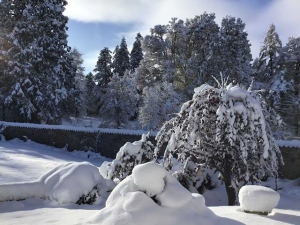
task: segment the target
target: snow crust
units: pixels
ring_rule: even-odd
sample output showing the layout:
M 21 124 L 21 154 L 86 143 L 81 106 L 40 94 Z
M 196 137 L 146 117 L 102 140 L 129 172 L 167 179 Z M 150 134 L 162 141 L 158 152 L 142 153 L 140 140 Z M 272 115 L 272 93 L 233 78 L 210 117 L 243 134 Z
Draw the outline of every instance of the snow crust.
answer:
M 247 211 L 253 212 L 257 212 L 270 213 L 277 205 L 280 199 L 280 195 L 275 191 L 273 189 L 261 186 L 255 185 L 246 185 L 241 188 L 239 194 L 239 198 L 241 209 Z
M 205 206 L 205 201 L 203 196 L 198 194 L 192 194 L 187 190 L 169 173 L 161 165 L 152 162 L 138 165 L 133 170 L 132 175 L 123 180 L 112 192 L 106 202 L 106 207 L 94 216 L 89 219 L 87 223 L 95 223 L 103 225 L 136 225 L 140 224 L 147 225 L 156 225 L 160 224 L 169 225 L 180 225 L 184 224 L 195 225 L 200 223 L 208 225 L 213 224 L 222 224 L 226 219 L 217 217 L 214 213 Z
M 31 197 L 44 198 L 56 201 L 61 204 L 72 203 L 76 203 L 83 194 L 88 194 L 95 186 L 99 186 L 98 196 L 105 195 L 107 191 L 111 190 L 111 188 L 106 181 L 100 174 L 99 169 L 95 166 L 87 162 L 75 163 L 68 163 L 57 166 L 42 176 L 37 181 L 31 182 L 14 183 L 2 184 L 0 186 L 0 201 L 19 200 L 26 199 Z

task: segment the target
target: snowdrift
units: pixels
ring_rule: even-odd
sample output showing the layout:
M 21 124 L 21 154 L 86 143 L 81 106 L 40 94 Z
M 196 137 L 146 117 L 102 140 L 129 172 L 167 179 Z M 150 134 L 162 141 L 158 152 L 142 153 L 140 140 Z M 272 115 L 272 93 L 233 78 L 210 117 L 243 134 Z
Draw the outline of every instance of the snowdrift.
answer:
M 187 190 L 169 173 L 164 168 L 164 167 L 153 162 L 137 165 L 133 170 L 132 175 L 123 180 L 111 193 L 106 202 L 106 207 L 87 221 L 87 223 L 106 225 L 139 225 L 137 224 L 150 225 L 160 224 L 169 225 L 179 225 L 186 224 L 193 225 L 204 224 L 208 225 L 219 224 L 228 224 L 235 225 L 240 223 L 236 221 L 223 218 L 217 216 L 209 209 L 205 205 L 205 200 L 203 196 L 198 194 L 192 194 Z
M 97 201 L 101 201 L 101 196 L 107 197 L 107 192 L 113 188 L 113 184 L 112 181 L 107 180 L 102 177 L 97 167 L 87 162 L 81 162 L 79 163 L 67 163 L 56 167 L 45 174 L 36 181 L 33 182 L 13 183 L 4 184 L 0 185 L 0 201 L 21 200 L 32 197 L 54 200 L 61 204 L 70 203 L 75 203 L 84 195 L 86 195 L 96 188 L 98 196 L 100 196 Z

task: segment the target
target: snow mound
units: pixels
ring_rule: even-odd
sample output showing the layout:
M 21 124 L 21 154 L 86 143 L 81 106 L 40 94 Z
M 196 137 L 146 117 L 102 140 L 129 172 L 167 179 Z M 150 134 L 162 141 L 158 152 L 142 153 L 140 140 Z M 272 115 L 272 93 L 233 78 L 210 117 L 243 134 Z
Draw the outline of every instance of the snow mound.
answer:
M 76 203 L 82 195 L 86 195 L 95 188 L 98 190 L 98 195 L 101 196 L 105 195 L 112 188 L 110 183 L 102 177 L 97 167 L 87 162 L 82 162 L 78 163 L 67 163 L 56 167 L 45 174 L 38 180 L 34 182 L 22 183 L 13 183 L 0 185 L 0 201 L 16 200 L 20 200 L 32 197 L 45 198 L 59 202 L 60 204 L 71 203 Z
M 246 185 L 241 188 L 239 194 L 239 199 L 242 210 L 249 212 L 259 213 L 266 214 L 270 213 L 277 205 L 280 199 L 280 195 L 275 191 L 272 189 L 266 187 L 255 185 Z
M 87 162 L 80 163 L 68 163 L 57 167 L 50 171 L 39 179 L 45 184 L 47 196 L 49 199 L 54 200 L 62 204 L 69 203 L 76 203 L 79 198 L 84 194 L 85 195 L 89 193 L 94 187 L 98 185 L 105 186 L 104 178 L 100 174 L 99 169 L 93 165 Z
M 160 165 L 153 162 L 137 165 L 133 170 L 132 175 L 121 181 L 117 187 L 112 192 L 106 202 L 106 207 L 99 212 L 86 222 L 104 225 L 140 225 L 138 224 L 149 225 L 161 224 L 168 225 L 180 225 L 184 224 L 195 225 L 200 223 L 208 225 L 217 224 L 226 224 L 227 219 L 217 217 L 214 213 L 205 206 L 205 201 L 203 196 L 198 194 L 192 194 L 187 190 L 169 173 Z M 230 220 L 230 224 L 240 224 L 235 221 Z

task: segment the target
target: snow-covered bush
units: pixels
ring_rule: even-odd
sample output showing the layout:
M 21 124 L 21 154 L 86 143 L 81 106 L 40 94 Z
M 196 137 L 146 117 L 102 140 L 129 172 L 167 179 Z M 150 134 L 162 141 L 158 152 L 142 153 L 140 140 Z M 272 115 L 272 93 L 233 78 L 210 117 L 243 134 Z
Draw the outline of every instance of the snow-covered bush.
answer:
M 143 134 L 140 141 L 136 141 L 132 143 L 128 142 L 123 146 L 120 149 L 116 156 L 116 159 L 111 162 L 111 163 L 107 165 L 107 178 L 112 179 L 116 178 L 122 180 L 129 176 L 136 165 L 148 162 L 154 160 L 154 148 L 153 144 L 149 141 L 150 133 L 146 134 L 148 135 Z
M 62 204 L 70 203 L 85 204 L 92 204 L 95 202 L 99 203 L 108 196 L 108 192 L 114 188 L 113 182 L 105 179 L 101 176 L 97 167 L 87 162 L 83 162 L 79 163 L 69 163 L 63 164 L 54 168 L 45 174 L 36 181 L 32 182 L 2 184 L 0 184 L 0 201 L 20 200 L 32 197 L 44 198 L 56 201 Z
M 239 192 L 239 198 L 240 206 L 242 210 L 248 213 L 254 213 L 259 214 L 266 215 L 272 211 L 277 205 L 280 199 L 280 195 L 275 191 L 272 189 L 266 187 L 255 185 L 246 185 L 241 188 Z
M 270 176 L 277 177 L 278 163 L 282 162 L 281 153 L 272 136 L 272 133 L 269 122 L 275 117 L 270 115 L 268 109 L 265 104 L 262 104 L 261 97 L 258 93 L 244 90 L 238 86 L 232 86 L 231 84 L 226 87 L 223 85 L 219 88 L 214 88 L 208 85 L 204 85 L 195 89 L 195 93 L 193 99 L 183 104 L 181 110 L 176 117 L 165 123 L 157 135 L 157 152 L 162 147 L 165 142 L 169 142 L 165 151 L 163 164 L 168 170 L 172 170 L 173 166 L 179 163 L 184 165 L 190 161 L 196 164 L 203 164 L 219 171 L 222 178 L 225 184 L 228 197 L 228 202 L 231 206 L 235 204 L 237 195 L 239 189 L 248 182 L 258 183 L 264 178 Z
M 220 180 L 218 179 L 218 175 L 216 174 L 214 170 L 211 169 L 203 164 L 196 163 L 191 160 L 190 156 L 185 162 L 185 163 L 182 169 L 179 165 L 171 170 L 175 172 L 172 175 L 177 178 L 177 179 L 185 188 L 194 193 L 198 193 L 202 194 L 206 188 L 207 189 L 210 190 L 220 185 Z
M 181 224 L 195 225 L 200 223 L 208 225 L 219 224 L 235 224 L 235 221 L 227 221 L 227 219 L 217 217 L 212 211 L 205 206 L 205 200 L 203 196 L 199 194 L 192 194 L 182 186 L 171 174 L 166 171 L 164 167 L 153 162 L 138 165 L 133 169 L 132 174 L 122 181 L 111 193 L 106 202 L 106 207 L 101 210 L 86 222 L 104 225 L 126 225 L 131 224 L 156 225 L 160 224 L 169 225 L 183 225 Z

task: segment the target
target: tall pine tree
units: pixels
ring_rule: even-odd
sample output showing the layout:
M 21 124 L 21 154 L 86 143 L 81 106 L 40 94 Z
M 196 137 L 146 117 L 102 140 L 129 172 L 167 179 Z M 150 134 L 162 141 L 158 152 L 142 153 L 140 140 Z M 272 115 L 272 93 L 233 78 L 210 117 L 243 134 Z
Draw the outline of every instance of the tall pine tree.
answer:
M 123 37 L 121 41 L 120 46 L 117 46 L 115 50 L 113 64 L 114 68 L 113 72 L 118 74 L 118 75 L 122 77 L 124 75 L 125 71 L 130 69 L 129 52 L 127 48 L 126 39 Z
M 219 58 L 217 64 L 219 72 L 223 73 L 224 77 L 228 76 L 231 80 L 235 80 L 237 83 L 250 84 L 252 74 L 253 74 L 250 63 L 252 60 L 252 58 L 249 41 L 247 37 L 248 35 L 246 31 L 244 31 L 245 25 L 240 18 L 235 19 L 235 17 L 227 16 L 222 21 L 220 31 L 220 36 L 218 50 L 217 54 Z
M 258 71 L 260 76 L 257 77 L 258 80 L 264 81 L 268 81 L 273 78 L 274 74 L 276 73 L 275 68 L 276 70 L 276 60 L 282 47 L 282 43 L 277 32 L 276 33 L 275 25 L 271 24 L 267 33 L 264 39 L 263 44 L 260 50 L 259 59 L 259 64 Z
M 63 116 L 66 116 L 73 112 L 76 107 L 76 99 L 79 94 L 74 79 L 76 68 L 69 53 L 70 49 L 67 43 L 67 34 L 66 34 L 68 18 L 63 15 L 64 8 L 67 2 L 62 0 L 52 0 L 45 2 L 30 0 L 26 1 L 10 1 L 8 5 L 10 17 L 15 21 L 13 28 L 8 35 L 9 48 L 3 53 L 7 59 L 8 63 L 5 72 L 11 79 L 12 84 L 10 85 L 11 91 L 7 95 L 4 102 L 9 106 L 13 116 L 13 120 L 33 122 L 60 123 Z
M 143 53 L 142 49 L 141 44 L 143 38 L 140 33 L 138 33 L 133 44 L 133 46 L 132 50 L 130 54 L 130 68 L 133 73 L 137 67 L 138 68 L 140 64 L 140 62 L 143 58 Z
M 112 75 L 112 60 L 111 51 L 106 47 L 100 51 L 100 55 L 99 55 L 97 63 L 95 67 L 94 72 L 96 72 L 95 79 L 94 77 L 95 80 L 98 84 L 98 86 L 106 88 L 111 79 Z

